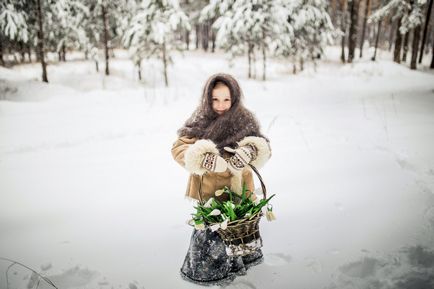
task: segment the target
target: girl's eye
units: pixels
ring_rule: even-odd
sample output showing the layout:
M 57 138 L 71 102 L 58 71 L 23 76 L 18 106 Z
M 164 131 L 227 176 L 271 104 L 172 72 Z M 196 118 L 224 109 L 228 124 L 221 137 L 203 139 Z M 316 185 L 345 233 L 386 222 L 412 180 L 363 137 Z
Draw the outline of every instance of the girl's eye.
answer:
M 225 99 L 225 101 L 230 101 L 230 99 Z

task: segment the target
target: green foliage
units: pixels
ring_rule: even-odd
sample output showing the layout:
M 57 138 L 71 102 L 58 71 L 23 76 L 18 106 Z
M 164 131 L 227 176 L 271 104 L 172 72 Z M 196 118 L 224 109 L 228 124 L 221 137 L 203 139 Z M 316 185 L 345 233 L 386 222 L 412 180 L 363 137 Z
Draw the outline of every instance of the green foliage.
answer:
M 260 213 L 262 207 L 266 206 L 274 194 L 270 197 L 266 199 L 262 199 L 258 201 L 254 201 L 247 197 L 247 188 L 244 183 L 241 196 L 236 193 L 231 191 L 226 185 L 223 189 L 223 194 L 227 194 L 229 197 L 228 201 L 221 202 L 213 198 L 210 199 L 204 204 L 199 203 L 196 207 L 195 205 L 196 212 L 192 214 L 193 218 L 192 219 L 194 225 L 205 224 L 210 225 L 224 222 L 225 220 L 230 221 L 234 221 L 242 219 L 249 219 Z

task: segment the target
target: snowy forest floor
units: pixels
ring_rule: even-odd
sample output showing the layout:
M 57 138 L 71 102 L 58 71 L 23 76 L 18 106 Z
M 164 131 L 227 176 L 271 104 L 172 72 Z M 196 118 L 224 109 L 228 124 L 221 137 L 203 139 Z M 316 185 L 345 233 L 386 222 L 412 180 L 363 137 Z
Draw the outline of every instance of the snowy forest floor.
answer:
M 177 130 L 196 107 L 205 81 L 214 72 L 227 72 L 237 76 L 244 92 L 246 106 L 256 114 L 271 141 L 273 156 L 261 172 L 270 194 L 276 193 L 273 203 L 277 218 L 275 222 L 260 221 L 265 261 L 222 288 L 434 288 L 434 73 L 423 67 L 418 71 L 393 63 L 388 52 L 382 52 L 379 62 L 370 62 L 371 51 L 351 65 L 340 65 L 338 48 L 329 48 L 316 73 L 310 64 L 302 73 L 293 76 L 291 64 L 275 60 L 268 62 L 268 81 L 247 80 L 247 60 L 239 57 L 230 68 L 224 55 L 195 52 L 174 55 L 174 65 L 169 68 L 169 88 L 164 87 L 160 62 L 150 61 L 143 65 L 143 84 L 136 81 L 136 72 L 124 51 L 114 51 L 117 57 L 111 61 L 112 76 L 106 77 L 95 71 L 93 62 L 76 59 L 48 67 L 49 84 L 39 82 L 40 68 L 39 64 L 28 64 L 0 70 L 0 256 L 18 261 L 41 272 L 61 288 L 130 288 L 200 288 L 181 279 L 179 270 L 187 250 L 192 229 L 185 222 L 193 211 L 192 204 L 184 198 L 188 173 L 172 160 L 170 151 Z M 31 273 L 16 265 L 10 269 L 9 288 L 26 289 Z M 9 262 L 0 261 L 0 289 L 6 288 L 5 273 Z M 257 62 L 259 80 L 262 64 Z M 42 281 L 39 288 L 50 288 Z

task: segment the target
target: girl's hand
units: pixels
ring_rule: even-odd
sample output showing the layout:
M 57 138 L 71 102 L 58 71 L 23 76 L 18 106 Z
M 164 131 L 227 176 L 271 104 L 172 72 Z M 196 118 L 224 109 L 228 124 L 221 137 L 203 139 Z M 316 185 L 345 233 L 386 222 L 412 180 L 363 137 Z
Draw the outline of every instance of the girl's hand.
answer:
M 228 163 L 220 156 L 213 153 L 206 153 L 202 162 L 202 167 L 209 171 L 214 172 L 224 172 L 226 171 L 228 167 Z
M 240 171 L 248 164 L 253 160 L 256 158 L 256 149 L 254 146 L 250 145 L 245 145 L 247 146 L 242 146 L 236 149 L 233 149 L 229 147 L 224 147 L 224 150 L 234 154 L 231 158 L 228 159 L 228 166 L 231 171 L 236 171 L 234 172 Z

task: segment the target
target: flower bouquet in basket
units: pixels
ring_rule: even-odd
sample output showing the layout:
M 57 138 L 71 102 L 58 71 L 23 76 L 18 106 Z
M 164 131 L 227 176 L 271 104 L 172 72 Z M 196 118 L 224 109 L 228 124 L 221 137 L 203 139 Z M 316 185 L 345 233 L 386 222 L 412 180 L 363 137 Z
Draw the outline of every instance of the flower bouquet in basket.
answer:
M 197 206 L 195 206 L 196 212 L 192 214 L 193 218 L 188 223 L 199 230 L 203 230 L 209 227 L 212 231 L 216 231 L 223 240 L 226 246 L 226 253 L 230 256 L 241 256 L 249 254 L 262 247 L 262 240 L 259 231 L 259 223 L 260 219 L 263 215 L 263 209 L 264 209 L 267 220 L 272 221 L 275 217 L 272 211 L 272 205 L 268 203 L 273 196 L 266 198 L 265 186 L 262 187 L 264 196 L 263 200 L 258 197 L 253 201 L 247 194 L 247 189 L 244 183 L 241 195 L 233 192 L 226 186 L 222 189 L 216 191 L 214 196 L 219 197 L 227 193 L 228 201 L 220 201 L 213 197 L 209 199 L 206 203 L 199 202 Z

